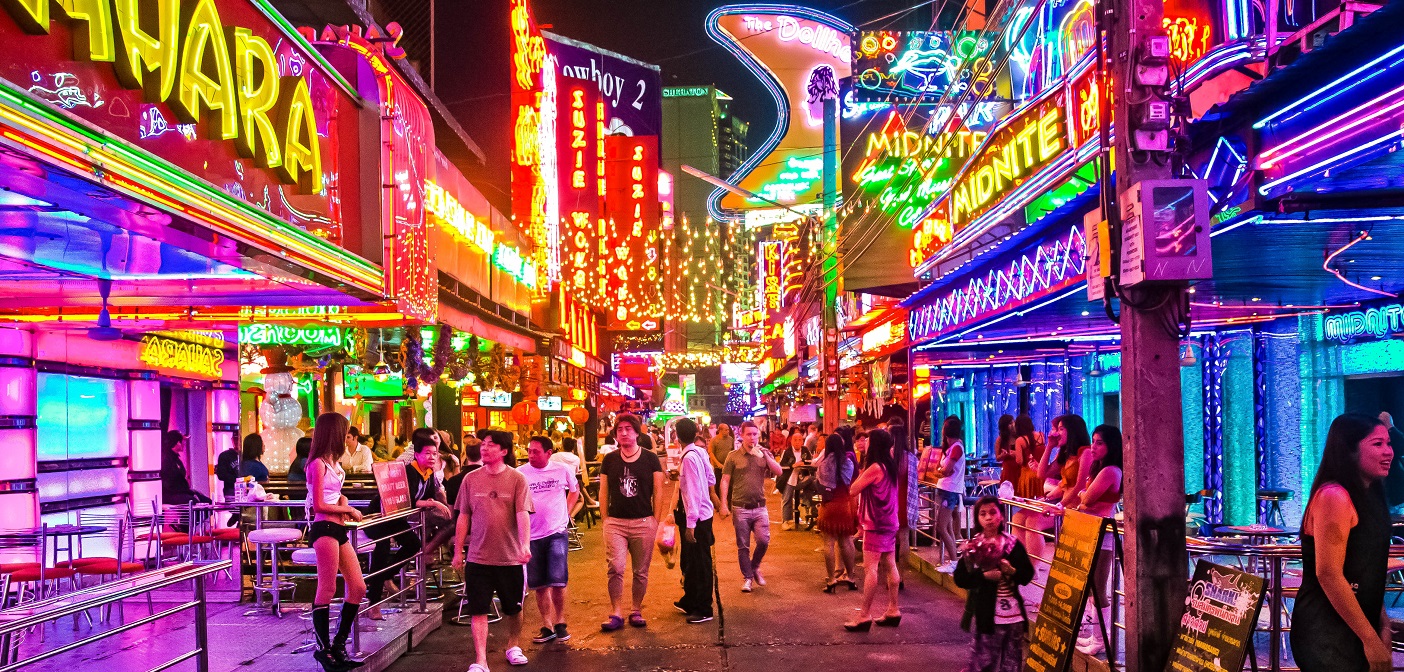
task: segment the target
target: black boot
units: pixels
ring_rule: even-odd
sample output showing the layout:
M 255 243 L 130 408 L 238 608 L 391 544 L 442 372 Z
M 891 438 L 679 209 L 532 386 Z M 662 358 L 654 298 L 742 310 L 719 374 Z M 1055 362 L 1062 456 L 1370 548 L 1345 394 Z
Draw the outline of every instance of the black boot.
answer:
M 331 645 L 331 653 L 339 665 L 339 669 L 343 671 L 355 669 L 361 667 L 364 663 L 352 660 L 346 651 L 345 646 L 356 625 L 356 620 L 360 607 L 359 603 L 344 602 L 339 616 L 338 631 Z
M 333 653 L 332 642 L 330 636 L 330 605 L 314 605 L 311 614 L 313 626 L 313 632 L 317 647 L 314 653 L 314 660 L 320 664 L 325 672 L 341 672 L 343 668 L 341 663 Z

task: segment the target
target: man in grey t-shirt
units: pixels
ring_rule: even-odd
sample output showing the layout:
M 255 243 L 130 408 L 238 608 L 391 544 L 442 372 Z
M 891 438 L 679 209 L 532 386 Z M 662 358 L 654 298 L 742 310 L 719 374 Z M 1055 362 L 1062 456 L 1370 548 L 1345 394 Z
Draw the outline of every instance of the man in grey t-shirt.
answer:
M 742 445 L 731 452 L 724 465 L 720 489 L 722 497 L 731 507 L 737 542 L 739 562 L 744 579 L 741 592 L 751 592 L 754 585 L 764 586 L 765 582 L 758 569 L 770 542 L 769 516 L 765 499 L 765 483 L 768 478 L 778 477 L 782 470 L 773 457 L 759 446 L 760 430 L 754 423 L 747 421 L 739 427 Z M 755 549 L 751 550 L 751 536 L 755 536 Z

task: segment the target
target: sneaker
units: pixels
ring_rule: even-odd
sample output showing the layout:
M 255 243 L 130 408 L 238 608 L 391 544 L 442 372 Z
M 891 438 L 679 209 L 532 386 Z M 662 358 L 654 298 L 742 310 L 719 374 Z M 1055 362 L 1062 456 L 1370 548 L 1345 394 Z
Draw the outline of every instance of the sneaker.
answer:
M 713 616 L 709 614 L 705 615 L 701 614 L 695 614 L 687 617 L 686 621 L 690 624 L 702 624 L 713 620 Z
M 1100 637 L 1094 637 L 1088 638 L 1078 638 L 1076 645 L 1076 649 L 1083 654 L 1091 656 L 1095 656 L 1101 653 L 1106 649 Z
M 568 632 L 566 623 L 560 623 L 555 625 L 554 631 L 556 636 L 556 640 L 562 642 L 567 641 L 571 638 L 571 634 Z
M 681 613 L 687 614 L 690 612 L 685 608 L 683 607 L 681 601 L 674 601 L 673 605 L 677 611 Z
M 540 644 L 546 643 L 557 639 L 557 634 L 552 628 L 542 627 L 540 630 L 538 635 L 532 639 L 533 643 Z
M 505 658 L 510 665 L 519 666 L 527 664 L 528 660 L 524 653 L 520 647 L 511 647 L 505 651 Z
M 958 563 L 955 561 L 948 561 L 938 566 L 936 570 L 941 573 L 945 573 L 949 574 L 954 572 Z
M 766 586 L 766 582 L 762 574 L 761 574 L 757 568 L 754 572 L 754 581 L 755 585 L 760 586 Z
M 748 593 L 752 592 L 753 587 L 753 583 L 751 579 L 744 579 L 741 590 L 744 593 Z

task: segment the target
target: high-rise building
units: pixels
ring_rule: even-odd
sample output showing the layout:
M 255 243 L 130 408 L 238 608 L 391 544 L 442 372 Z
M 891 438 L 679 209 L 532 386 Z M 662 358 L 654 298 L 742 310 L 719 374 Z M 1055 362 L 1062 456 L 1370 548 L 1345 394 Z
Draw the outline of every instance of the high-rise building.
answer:
M 693 86 L 689 87 L 664 87 L 663 92 L 663 126 L 661 154 L 664 168 L 675 175 L 681 176 L 681 165 L 688 165 L 722 178 L 729 178 L 750 155 L 747 139 L 749 123 L 735 117 L 731 111 L 731 96 L 713 86 Z M 675 205 L 679 218 L 685 214 L 690 220 L 704 220 L 707 216 L 706 201 L 714 187 L 693 177 L 679 177 Z

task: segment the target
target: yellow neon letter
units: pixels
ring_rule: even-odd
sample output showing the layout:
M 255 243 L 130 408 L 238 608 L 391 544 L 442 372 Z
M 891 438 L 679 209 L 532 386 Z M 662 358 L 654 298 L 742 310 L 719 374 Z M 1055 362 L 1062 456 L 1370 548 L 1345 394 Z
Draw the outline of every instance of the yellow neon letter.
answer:
M 72 44 L 74 59 L 79 61 L 88 60 L 102 62 L 111 62 L 115 60 L 110 0 L 54 0 L 62 13 L 72 23 L 73 39 Z
M 144 99 L 150 103 L 164 102 L 170 97 L 176 77 L 180 29 L 180 0 L 114 0 L 116 30 L 114 34 L 118 55 L 113 66 L 119 83 L 128 88 L 144 90 Z M 146 31 L 142 24 L 148 27 L 155 25 L 155 35 Z
M 246 28 L 234 28 L 233 62 L 238 86 L 240 132 L 235 141 L 239 154 L 247 158 L 255 158 L 258 165 L 268 168 L 276 167 L 282 164 L 282 150 L 273 124 L 268 113 L 278 102 L 278 70 L 276 58 L 267 42 Z
M 1016 136 L 1015 141 L 1021 149 L 1024 161 L 1021 171 L 1026 170 L 1035 164 L 1035 157 L 1031 141 L 1038 130 L 1038 125 L 1034 122 L 1028 121 Z
M 208 138 L 218 140 L 230 140 L 238 136 L 236 89 L 231 69 L 230 53 L 214 0 L 195 0 L 194 8 L 181 11 L 184 31 L 176 85 L 176 96 L 168 102 L 178 118 L 182 123 L 199 123 L 203 107 L 212 117 L 206 127 Z
M 49 0 L 0 0 L 0 6 L 4 7 L 24 31 L 31 34 L 47 34 L 49 30 L 50 19 L 49 6 Z
M 1057 154 L 1063 147 L 1059 131 L 1059 124 L 1061 116 L 1060 108 L 1054 107 L 1040 119 L 1038 125 L 1039 147 L 1040 161 L 1047 161 Z
M 282 165 L 277 168 L 278 173 L 285 182 L 298 185 L 301 192 L 307 194 L 319 193 L 323 187 L 323 178 L 316 122 L 312 103 L 306 80 L 300 77 L 282 77 L 278 87 L 280 91 L 276 111 L 277 127 L 282 130 L 284 140 Z

